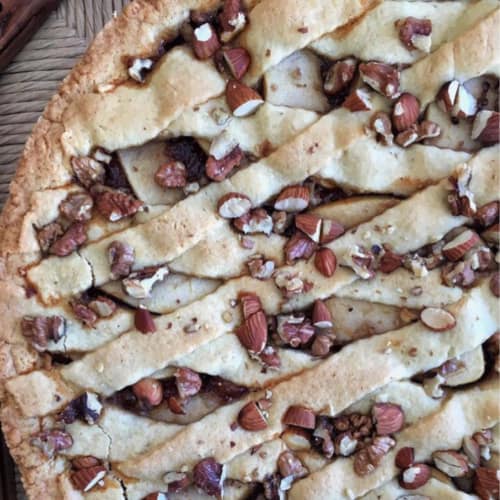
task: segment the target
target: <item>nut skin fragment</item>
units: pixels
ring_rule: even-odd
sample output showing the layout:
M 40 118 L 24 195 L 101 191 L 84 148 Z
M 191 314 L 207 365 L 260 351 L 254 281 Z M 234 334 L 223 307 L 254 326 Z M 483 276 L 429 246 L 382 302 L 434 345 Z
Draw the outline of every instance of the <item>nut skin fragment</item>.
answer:
M 417 48 L 414 44 L 415 37 L 416 35 L 425 36 L 430 36 L 432 31 L 432 22 L 428 19 L 421 19 L 413 17 L 407 17 L 407 18 L 396 21 L 396 27 L 399 32 L 399 37 L 401 41 L 409 50 L 413 50 Z
M 38 433 L 33 436 L 30 442 L 32 446 L 39 448 L 47 458 L 53 458 L 57 452 L 70 448 L 73 444 L 73 439 L 70 434 L 64 431 L 56 429 L 46 430 Z

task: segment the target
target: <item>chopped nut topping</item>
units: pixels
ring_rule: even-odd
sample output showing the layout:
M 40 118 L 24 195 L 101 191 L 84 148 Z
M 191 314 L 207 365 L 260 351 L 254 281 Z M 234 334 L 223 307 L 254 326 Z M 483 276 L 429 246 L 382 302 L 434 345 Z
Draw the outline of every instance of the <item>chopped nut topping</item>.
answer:
M 435 466 L 449 477 L 461 477 L 468 473 L 469 468 L 467 458 L 461 453 L 451 450 L 446 450 L 442 451 L 437 451 L 432 454 L 432 456 Z
M 71 474 L 71 481 L 76 489 L 85 493 L 89 491 L 100 482 L 104 478 L 107 473 L 106 467 L 102 465 L 95 465 L 97 466 L 81 469 L 76 471 Z
M 337 265 L 336 257 L 332 250 L 326 247 L 317 250 L 315 257 L 314 262 L 316 268 L 322 275 L 326 277 L 330 277 L 334 275 Z
M 373 472 L 381 462 L 383 458 L 389 451 L 389 450 L 395 446 L 395 440 L 387 436 L 377 437 L 374 438 L 373 442 L 356 453 L 354 460 L 354 472 L 360 476 L 364 476 Z
M 378 435 L 382 436 L 392 434 L 400 431 L 404 425 L 404 413 L 399 405 L 388 403 L 377 403 L 373 406 L 372 411 L 373 417 L 376 423 L 376 430 Z
M 250 56 L 247 50 L 241 47 L 237 47 L 224 50 L 223 55 L 225 61 L 233 77 L 238 80 L 241 80 L 246 73 L 250 65 Z
M 421 463 L 417 463 L 403 471 L 400 477 L 400 484 L 404 489 L 411 490 L 417 489 L 425 485 L 432 475 L 430 467 L 428 465 Z
M 417 98 L 411 94 L 407 93 L 403 93 L 396 102 L 393 109 L 392 120 L 395 128 L 399 133 L 406 130 L 416 123 L 420 113 L 420 104 Z
M 400 72 L 392 66 L 388 64 L 376 62 L 366 63 L 360 64 L 359 68 L 362 80 L 379 93 L 389 98 L 396 98 L 400 93 Z
M 362 247 L 356 245 L 348 254 L 347 259 L 354 272 L 363 279 L 372 279 L 375 275 L 374 267 L 375 261 L 375 257 L 372 252 L 366 250 Z
M 146 309 L 139 307 L 135 312 L 134 322 L 135 326 L 140 332 L 144 334 L 153 333 L 156 331 L 156 326 L 152 314 Z
M 209 156 L 206 165 L 205 171 L 208 178 L 215 181 L 220 182 L 224 180 L 232 171 L 236 167 L 240 165 L 244 157 L 243 153 L 239 146 L 236 146 L 225 156 L 217 160 L 214 156 Z
M 338 61 L 331 66 L 326 75 L 324 85 L 325 94 L 334 95 L 346 89 L 354 78 L 356 70 L 357 64 L 356 60 L 352 58 L 349 58 L 344 60 Z
M 117 306 L 115 302 L 109 298 L 104 296 L 98 296 L 97 298 L 89 302 L 88 307 L 97 314 L 100 318 L 104 318 L 112 316 L 116 310 Z
M 196 140 L 190 137 L 181 137 L 179 138 L 169 140 L 166 144 L 166 155 L 168 159 L 182 163 L 185 167 L 187 172 L 187 182 L 191 183 L 200 180 L 204 173 L 207 156 Z
M 307 187 L 297 185 L 285 188 L 279 195 L 276 200 L 274 206 L 276 210 L 288 212 L 300 212 L 308 207 L 310 198 L 310 193 Z
M 290 451 L 285 451 L 280 454 L 278 461 L 278 468 L 281 475 L 285 478 L 290 476 L 295 479 L 303 477 L 308 474 L 308 470 L 304 467 L 301 461 Z
M 311 410 L 302 406 L 294 405 L 296 406 L 290 406 L 287 411 L 283 417 L 283 423 L 286 425 L 290 425 L 306 429 L 315 429 L 316 419 L 315 413 Z
M 129 275 L 135 259 L 135 253 L 133 248 L 129 244 L 115 240 L 109 246 L 107 251 L 108 253 L 108 260 L 110 264 L 111 272 L 111 279 L 118 279 Z
M 234 220 L 234 227 L 245 234 L 253 234 L 262 233 L 269 235 L 273 229 L 273 222 L 271 217 L 262 207 L 257 209 L 253 210 Z
M 464 165 L 457 170 L 455 176 L 451 176 L 449 180 L 453 187 L 452 193 L 448 195 L 448 202 L 449 202 L 452 214 L 456 216 L 461 215 L 468 217 L 474 216 L 477 210 L 473 194 L 469 189 L 468 190 L 472 175 L 472 171 L 470 166 Z
M 193 49 L 197 58 L 201 60 L 206 60 L 213 56 L 220 47 L 220 43 L 215 29 L 208 23 L 205 23 L 194 30 L 193 45 Z
M 243 406 L 240 411 L 238 417 L 238 422 L 241 427 L 246 430 L 251 431 L 257 431 L 265 429 L 268 426 L 266 418 L 262 410 L 256 402 L 252 401 Z
M 388 114 L 381 111 L 377 111 L 373 116 L 370 123 L 371 128 L 376 132 L 377 136 L 377 140 L 379 140 L 385 145 L 389 146 L 393 144 L 393 140 L 392 125 L 391 120 Z
M 236 219 L 246 214 L 251 209 L 252 205 L 251 200 L 246 195 L 234 192 L 230 192 L 220 198 L 218 202 L 217 209 L 220 216 L 224 218 L 232 219 Z
M 270 260 L 265 261 L 265 260 L 260 258 L 250 259 L 247 264 L 252 277 L 257 279 L 264 280 L 270 279 L 274 271 L 275 267 L 274 261 Z
M 219 17 L 219 21 L 223 30 L 221 38 L 224 43 L 227 43 L 243 30 L 246 24 L 246 18 L 242 8 L 241 1 L 239 0 L 225 0 L 223 10 Z
M 317 247 L 316 243 L 303 233 L 298 230 L 288 241 L 284 247 L 286 260 L 287 264 L 291 264 L 295 261 L 301 259 L 307 259 L 311 257 L 314 253 Z
M 64 233 L 62 226 L 58 222 L 53 222 L 41 228 L 37 233 L 37 237 L 40 247 L 41 251 L 45 253 L 49 251 L 50 248 L 56 240 L 60 238 Z
M 83 469 L 93 467 L 99 465 L 101 465 L 101 461 L 98 459 L 92 456 L 88 455 L 89 456 L 80 456 L 73 459 L 72 459 L 71 463 L 73 468 L 78 469 Z
M 250 87 L 236 80 L 230 80 L 226 87 L 226 101 L 234 116 L 239 117 L 245 117 L 255 113 L 264 102 L 264 101 L 260 94 Z
M 161 382 L 155 379 L 151 378 L 145 378 L 133 385 L 132 390 L 134 394 L 138 399 L 143 401 L 152 407 L 157 406 L 161 404 L 163 400 L 163 388 Z
M 102 405 L 99 400 L 99 397 L 95 394 L 90 392 L 86 392 L 70 402 L 66 408 L 59 414 L 58 419 L 62 421 L 66 424 L 70 424 L 74 422 L 78 419 L 88 423 L 89 425 L 93 425 L 98 421 L 102 411 Z
M 307 344 L 314 334 L 315 330 L 310 321 L 302 316 L 297 317 L 292 315 L 293 316 L 278 316 L 277 321 L 277 332 L 280 338 L 285 344 L 289 344 L 293 347 L 297 347 L 301 345 Z
M 78 319 L 85 325 L 89 327 L 93 327 L 97 321 L 98 317 L 96 313 L 84 303 L 77 301 L 72 301 L 71 305 L 73 312 Z

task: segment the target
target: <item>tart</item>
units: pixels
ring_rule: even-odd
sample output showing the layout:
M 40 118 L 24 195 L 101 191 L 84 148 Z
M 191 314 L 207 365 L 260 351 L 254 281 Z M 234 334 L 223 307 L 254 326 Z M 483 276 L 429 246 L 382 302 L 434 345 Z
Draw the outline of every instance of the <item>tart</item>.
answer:
M 499 438 L 498 380 L 499 212 L 499 3 L 495 0 L 466 1 L 136 0 L 106 26 L 49 104 L 27 144 L 1 218 L 0 310 L 4 323 L 0 336 L 1 418 L 4 434 L 30 498 L 153 499 L 179 498 L 290 499 L 498 498 Z

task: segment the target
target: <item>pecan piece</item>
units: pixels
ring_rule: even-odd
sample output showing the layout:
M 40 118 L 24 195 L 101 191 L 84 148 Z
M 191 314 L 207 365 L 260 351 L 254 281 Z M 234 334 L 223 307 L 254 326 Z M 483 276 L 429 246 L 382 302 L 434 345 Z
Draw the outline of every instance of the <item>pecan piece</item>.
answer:
M 108 260 L 110 264 L 111 272 L 111 279 L 118 279 L 129 275 L 135 259 L 135 253 L 133 248 L 127 243 L 125 243 L 115 240 L 109 246 L 107 251 L 108 253 Z
M 160 186 L 166 188 L 177 188 L 186 186 L 187 182 L 187 169 L 183 163 L 176 161 L 170 161 L 170 162 L 162 164 L 155 173 L 155 182 Z
M 187 172 L 187 183 L 196 182 L 202 177 L 205 170 L 205 165 L 207 156 L 203 150 L 193 138 L 189 137 L 179 137 L 181 138 L 171 139 L 166 144 L 166 154 L 169 159 L 175 161 L 182 163 L 185 167 Z
M 90 220 L 93 206 L 93 200 L 91 196 L 86 193 L 76 192 L 75 193 L 71 193 L 60 203 L 59 208 L 60 213 L 66 218 L 71 221 L 82 222 Z
M 237 145 L 229 154 L 218 160 L 213 156 L 209 156 L 206 165 L 206 174 L 209 179 L 219 182 L 224 180 L 231 172 L 235 167 L 239 166 L 243 158 L 243 152 Z
M 57 342 L 65 335 L 66 324 L 64 318 L 60 316 L 41 316 L 31 317 L 25 316 L 21 322 L 21 329 L 23 336 L 29 339 L 36 350 L 41 351 L 45 350 L 50 340 Z
M 125 217 L 131 216 L 138 212 L 144 203 L 133 196 L 122 191 L 109 189 L 100 189 L 94 191 L 95 201 L 96 207 L 99 213 L 111 222 L 115 222 L 120 220 Z
M 71 164 L 74 172 L 79 182 L 88 189 L 94 184 L 103 183 L 105 178 L 105 169 L 102 163 L 90 157 L 71 157 Z
M 176 385 L 179 396 L 183 399 L 196 395 L 200 390 L 202 386 L 202 381 L 198 373 L 188 368 L 183 368 L 176 369 L 175 375 Z
M 84 223 L 78 222 L 70 226 L 63 235 L 63 236 L 54 242 L 50 248 L 50 253 L 60 257 L 66 256 L 70 254 L 83 244 L 87 239 L 86 229 Z
M 60 224 L 56 222 L 53 222 L 41 228 L 37 233 L 37 239 L 40 246 L 41 251 L 45 253 L 49 251 L 50 248 L 53 244 L 56 241 L 64 234 L 64 230 Z
M 90 308 L 86 304 L 76 301 L 72 301 L 71 305 L 73 312 L 78 319 L 85 325 L 89 327 L 93 327 L 98 319 L 98 315 Z
M 53 458 L 57 452 L 70 448 L 73 444 L 73 439 L 70 434 L 62 430 L 56 429 L 42 431 L 34 435 L 31 440 L 31 445 L 39 448 L 47 458 Z

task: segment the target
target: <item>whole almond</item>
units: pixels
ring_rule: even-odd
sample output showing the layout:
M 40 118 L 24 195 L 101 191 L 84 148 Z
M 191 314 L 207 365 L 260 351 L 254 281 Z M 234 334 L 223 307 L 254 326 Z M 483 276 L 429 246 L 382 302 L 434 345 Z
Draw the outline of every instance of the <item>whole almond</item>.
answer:
M 431 454 L 435 465 L 439 470 L 448 476 L 453 478 L 465 476 L 469 469 L 467 458 L 462 454 L 454 450 L 440 450 Z
M 441 332 L 448 330 L 454 327 L 456 323 L 456 319 L 450 312 L 440 308 L 434 307 L 428 307 L 423 310 L 420 314 L 420 319 L 425 326 L 434 331 Z
M 141 333 L 145 334 L 152 333 L 156 331 L 156 326 L 152 314 L 146 309 L 142 308 L 138 308 L 135 312 L 135 319 L 134 317 L 135 326 Z
M 336 267 L 336 257 L 332 250 L 328 248 L 322 248 L 317 251 L 315 256 L 314 263 L 316 268 L 323 276 L 327 277 L 331 277 L 335 273 Z
M 392 121 L 395 128 L 399 133 L 407 129 L 411 126 L 416 123 L 420 113 L 420 104 L 417 98 L 411 94 L 407 93 L 403 93 L 398 99 L 395 104 L 392 115 Z

